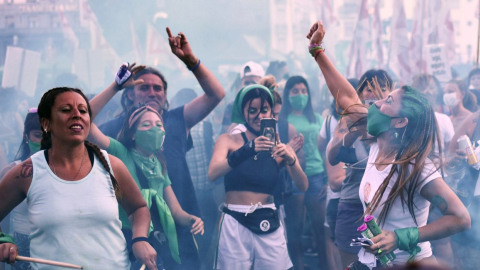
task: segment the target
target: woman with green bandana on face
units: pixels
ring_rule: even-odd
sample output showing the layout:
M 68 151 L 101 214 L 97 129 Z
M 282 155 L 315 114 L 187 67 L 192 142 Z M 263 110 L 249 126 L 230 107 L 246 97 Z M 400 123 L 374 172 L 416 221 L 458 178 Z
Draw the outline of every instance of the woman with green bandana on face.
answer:
M 435 115 L 425 96 L 409 86 L 403 86 L 391 92 L 387 97 L 373 103 L 368 109 L 362 104 L 356 91 L 331 63 L 320 45 L 325 35 L 323 24 L 319 21 L 312 26 L 307 36 L 310 41 L 311 53 L 322 72 L 332 95 L 336 98 L 338 105 L 352 121 L 348 129 L 366 131 L 372 136 L 364 135 L 362 139 L 371 141 L 367 165 L 359 189 L 359 196 L 363 206 L 365 215 L 372 215 L 382 231 L 372 239 L 373 245 L 362 247 L 358 255 L 358 260 L 347 269 L 380 269 L 382 265 L 376 260 L 380 256 L 393 252 L 396 256 L 393 264 L 404 265 L 408 260 L 422 263 L 435 262 L 429 241 L 444 238 L 468 229 L 471 225 L 471 220 L 467 210 L 459 199 L 447 185 L 438 170 L 435 160 L 435 147 L 439 145 Z M 443 216 L 437 220 L 427 224 L 430 204 L 439 209 Z
M 162 260 L 169 256 L 178 263 L 181 263 L 179 253 L 175 223 L 185 226 L 191 226 L 191 233 L 196 234 L 204 232 L 203 221 L 198 217 L 188 214 L 181 208 L 171 187 L 171 182 L 168 176 L 166 165 L 161 151 L 165 135 L 162 119 L 159 113 L 154 108 L 141 104 L 130 110 L 117 140 L 106 136 L 93 123 L 89 139 L 111 154 L 121 159 L 124 163 L 140 188 L 150 210 L 152 221 L 149 232 L 149 240 L 157 252 L 157 265 L 159 269 L 163 269 Z M 128 244 L 129 248 L 136 242 L 128 243 L 132 236 L 132 232 L 125 211 L 120 211 L 120 219 L 123 225 L 122 229 Z M 168 242 L 169 251 L 164 248 L 164 242 Z M 140 265 L 134 263 L 132 269 L 138 269 Z M 91 108 L 94 110 L 99 108 Z
M 309 86 L 306 80 L 301 76 L 292 76 L 286 82 L 283 94 L 283 99 L 284 103 L 280 114 L 280 118 L 287 119 L 304 138 L 303 150 L 305 155 L 306 166 L 304 170 L 308 178 L 309 186 L 307 192 L 302 192 L 294 188 L 291 197 L 285 205 L 296 215 L 292 218 L 296 223 L 295 228 L 303 228 L 303 222 L 305 214 L 304 210 L 306 206 L 312 221 L 315 232 L 318 256 L 321 265 L 327 261 L 326 252 L 326 245 L 324 228 L 326 203 L 326 191 L 325 189 L 327 181 L 322 158 L 317 146 L 317 141 L 322 125 L 322 119 L 321 115 L 313 111 Z M 302 230 L 295 230 L 290 233 L 289 238 L 289 246 L 296 269 L 303 269 L 301 239 Z
M 29 110 L 24 123 L 23 139 L 14 161 L 0 172 L 0 179 L 2 179 L 5 174 L 16 165 L 22 162 L 40 150 L 40 142 L 42 137 L 42 133 L 36 107 Z M 13 237 L 18 249 L 18 254 L 21 256 L 25 256 L 30 257 L 30 243 L 29 239 L 30 231 L 30 225 L 28 217 L 28 209 L 27 200 L 24 201 L 11 211 L 11 215 L 13 230 Z M 29 263 L 21 261 L 17 261 L 12 267 L 14 270 L 28 269 Z

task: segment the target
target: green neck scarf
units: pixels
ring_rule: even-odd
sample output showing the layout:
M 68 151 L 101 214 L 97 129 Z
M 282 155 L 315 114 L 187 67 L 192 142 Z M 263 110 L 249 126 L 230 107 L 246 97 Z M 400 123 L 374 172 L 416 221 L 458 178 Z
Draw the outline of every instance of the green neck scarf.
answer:
M 231 119 L 232 123 L 244 124 L 246 121 L 244 117 L 242 105 L 245 95 L 252 90 L 257 89 L 259 89 L 267 92 L 268 93 L 270 98 L 271 98 L 272 104 L 274 104 L 274 98 L 271 90 L 270 90 L 266 87 L 262 85 L 257 84 L 253 84 L 245 87 L 240 90 L 237 95 L 234 101 L 232 109 L 232 114 Z M 272 108 L 273 110 L 273 105 Z
M 134 149 L 130 152 L 132 153 L 134 162 L 142 171 L 143 175 L 147 178 L 149 187 L 148 189 L 142 189 L 141 192 L 147 203 L 148 208 L 151 209 L 152 204 L 155 203 L 157 207 L 162 228 L 168 240 L 170 250 L 172 258 L 178 263 L 181 263 L 179 252 L 177 236 L 174 219 L 168 206 L 163 197 L 163 190 L 159 190 L 163 186 L 162 184 L 167 176 L 162 174 L 162 165 L 155 155 L 151 157 L 146 157 L 142 155 Z M 153 224 L 151 222 L 149 232 L 150 234 L 154 229 Z

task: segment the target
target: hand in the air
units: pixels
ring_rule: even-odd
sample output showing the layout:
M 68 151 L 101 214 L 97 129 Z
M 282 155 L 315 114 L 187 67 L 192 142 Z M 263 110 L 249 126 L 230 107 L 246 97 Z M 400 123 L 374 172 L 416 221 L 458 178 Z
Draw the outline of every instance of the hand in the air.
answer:
M 325 30 L 322 21 L 317 21 L 319 22 L 314 23 L 310 29 L 310 30 L 306 37 L 309 39 L 310 39 L 310 44 L 321 44 L 325 35 Z
M 181 32 L 179 32 L 177 36 L 173 36 L 170 29 L 167 26 L 166 30 L 168 35 L 169 44 L 171 48 L 173 54 L 174 54 L 188 66 L 186 67 L 192 68 L 197 64 L 198 60 L 195 56 L 185 35 Z

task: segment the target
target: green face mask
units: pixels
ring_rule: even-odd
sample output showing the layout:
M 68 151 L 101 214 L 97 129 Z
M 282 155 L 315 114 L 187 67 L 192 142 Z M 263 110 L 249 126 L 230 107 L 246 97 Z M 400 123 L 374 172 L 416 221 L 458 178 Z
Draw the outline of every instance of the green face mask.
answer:
M 376 137 L 382 133 L 390 129 L 390 125 L 392 117 L 387 115 L 380 112 L 375 104 L 373 104 L 369 107 L 368 111 L 367 122 L 367 130 L 369 134 Z
M 165 132 L 158 127 L 156 126 L 146 130 L 136 130 L 135 137 L 136 145 L 138 146 L 143 150 L 148 153 L 154 153 L 160 150 L 163 144 L 165 136 Z
M 40 150 L 41 144 L 40 142 L 33 142 L 29 140 L 28 141 L 28 146 L 30 150 L 30 151 L 32 154 L 38 152 Z
M 308 95 L 301 94 L 294 96 L 290 96 L 289 99 L 290 103 L 294 110 L 299 111 L 303 110 L 306 107 L 309 97 Z

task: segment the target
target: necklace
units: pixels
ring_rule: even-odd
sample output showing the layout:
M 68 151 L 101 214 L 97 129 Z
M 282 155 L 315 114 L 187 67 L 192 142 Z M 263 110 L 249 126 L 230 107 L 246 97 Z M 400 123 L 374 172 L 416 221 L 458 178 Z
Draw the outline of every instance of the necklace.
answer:
M 80 167 L 76 174 L 73 178 L 72 181 L 76 179 L 76 178 L 79 174 L 82 168 L 86 154 L 86 147 L 82 158 L 82 159 Z M 54 174 L 58 176 L 56 172 L 56 171 L 53 160 L 53 148 L 52 151 L 52 157 L 51 161 L 52 161 L 51 163 Z

